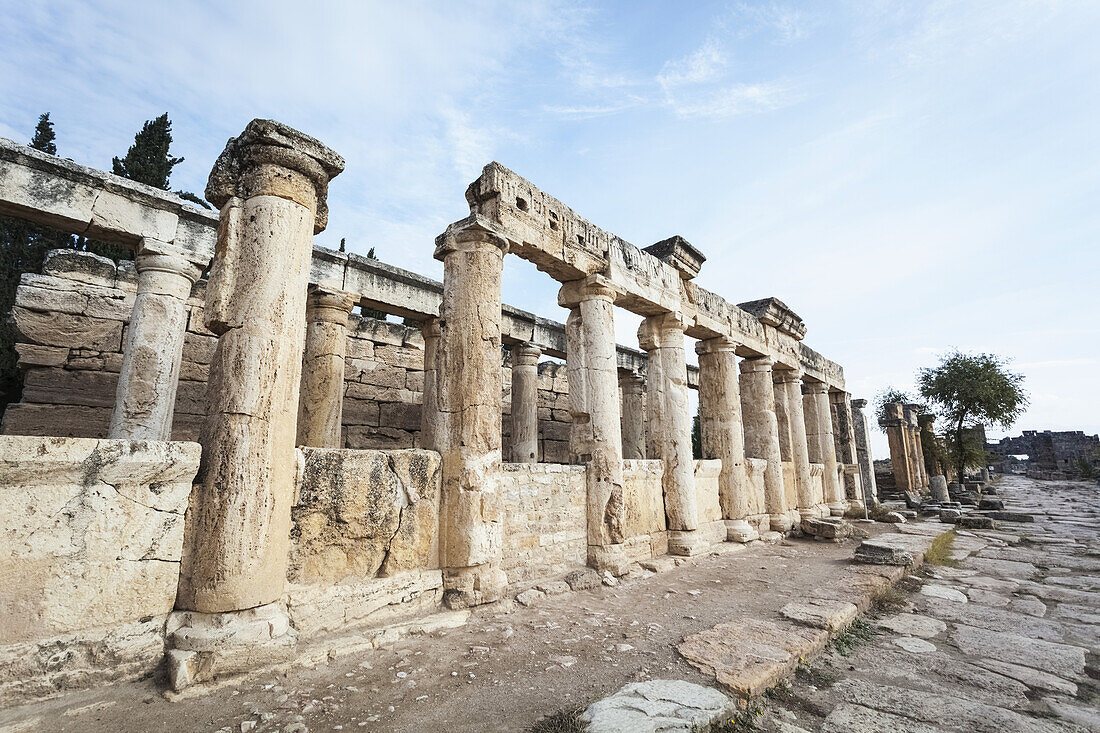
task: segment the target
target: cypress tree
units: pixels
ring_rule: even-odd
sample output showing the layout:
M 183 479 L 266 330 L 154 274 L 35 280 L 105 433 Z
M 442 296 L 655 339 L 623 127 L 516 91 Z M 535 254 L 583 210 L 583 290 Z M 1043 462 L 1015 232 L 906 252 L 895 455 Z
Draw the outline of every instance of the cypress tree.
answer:
M 172 169 L 185 159 L 170 157 L 169 152 L 172 139 L 169 115 L 165 113 L 153 120 L 146 121 L 140 131 L 135 135 L 134 142 L 123 158 L 113 157 L 113 173 L 150 186 L 164 190 L 169 190 L 169 181 Z

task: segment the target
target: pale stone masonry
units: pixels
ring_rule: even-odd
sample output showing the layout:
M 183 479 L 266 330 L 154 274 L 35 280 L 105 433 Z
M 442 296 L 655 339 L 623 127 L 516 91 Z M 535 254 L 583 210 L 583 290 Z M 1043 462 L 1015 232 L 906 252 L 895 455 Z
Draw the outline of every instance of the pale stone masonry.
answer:
M 860 472 L 861 486 L 864 496 L 864 501 L 867 506 L 872 506 L 878 503 L 877 487 L 876 485 L 873 461 L 869 440 L 869 432 L 867 420 L 864 410 L 868 401 L 864 399 L 854 399 L 850 401 L 852 409 L 853 429 L 857 460 Z
M 860 508 L 870 460 L 861 412 L 851 410 L 841 367 L 806 346 L 803 320 L 775 297 L 734 305 L 694 282 L 706 258 L 679 235 L 640 249 L 591 223 L 507 168 L 491 162 L 465 192 L 471 213 L 436 238 L 435 256 L 443 262 L 443 283 L 364 258 L 313 246 L 312 236 L 326 226 L 326 188 L 344 161 L 317 140 L 272 121 L 254 120 L 225 150 L 212 171 L 207 193 L 219 214 L 196 211 L 173 196 L 0 140 L 0 211 L 133 248 L 135 265 L 77 252 L 51 252 L 42 274 L 24 274 L 12 314 L 26 389 L 4 416 L 4 432 L 126 437 L 111 444 L 136 456 L 159 444 L 197 459 L 193 444 L 148 441 L 199 437 L 203 454 L 184 519 L 177 489 L 190 483 L 188 465 L 133 466 L 131 494 L 154 506 L 172 499 L 169 539 L 150 552 L 172 564 L 171 577 L 156 576 L 150 597 L 113 607 L 94 619 L 108 635 L 150 615 L 164 623 L 153 635 L 167 646 L 170 682 L 177 688 L 286 659 L 309 638 L 490 602 L 559 581 L 588 565 L 609 578 L 663 554 L 694 555 L 719 542 L 750 542 L 766 532 L 788 533 L 810 518 Z M 558 303 L 569 311 L 564 326 L 501 304 L 503 258 L 510 253 L 528 260 L 560 284 Z M 12 453 L 35 439 L 56 455 L 58 476 L 88 475 L 86 446 L 71 438 L 2 438 L 0 452 Z M 60 631 L 23 603 L 15 621 L 20 645 L 48 644 Z M 638 350 L 614 343 L 617 308 L 642 316 Z M 899 410 L 899 453 L 908 467 L 921 446 Z M 693 457 L 690 388 L 699 388 L 702 460 Z M 34 595 L 44 585 L 26 564 L 11 569 L 18 592 Z M 81 578 L 82 557 L 50 558 L 66 578 Z M 135 512 L 135 536 L 159 543 L 150 518 Z M 405 319 L 404 325 L 364 317 L 357 306 Z M 686 364 L 687 338 L 696 339 L 699 368 Z M 77 600 L 94 591 L 75 579 Z

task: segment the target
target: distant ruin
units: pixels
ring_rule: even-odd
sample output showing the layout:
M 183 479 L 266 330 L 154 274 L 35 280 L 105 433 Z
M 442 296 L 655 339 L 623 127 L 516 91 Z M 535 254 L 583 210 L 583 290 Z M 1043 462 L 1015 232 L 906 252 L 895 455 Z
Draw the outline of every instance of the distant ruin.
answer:
M 1025 430 L 1020 436 L 1004 438 L 998 441 L 987 441 L 984 448 L 990 455 L 990 463 L 998 471 L 1004 473 L 1026 473 L 1029 477 L 1043 479 L 1077 478 L 1082 475 L 1082 463 L 1091 467 L 1093 476 L 1100 476 L 1100 436 L 1085 434 L 1081 431 L 1043 431 Z

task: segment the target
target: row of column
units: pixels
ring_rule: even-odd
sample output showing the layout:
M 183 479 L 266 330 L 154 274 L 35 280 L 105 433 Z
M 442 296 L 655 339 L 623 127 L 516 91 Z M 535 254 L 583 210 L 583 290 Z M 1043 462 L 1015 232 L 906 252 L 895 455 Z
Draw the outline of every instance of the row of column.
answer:
M 925 465 L 921 434 L 918 417 L 919 405 L 913 404 L 904 404 L 899 402 L 885 404 L 879 422 L 886 431 L 890 453 L 891 465 L 897 490 L 905 492 L 919 493 L 929 487 L 930 479 Z

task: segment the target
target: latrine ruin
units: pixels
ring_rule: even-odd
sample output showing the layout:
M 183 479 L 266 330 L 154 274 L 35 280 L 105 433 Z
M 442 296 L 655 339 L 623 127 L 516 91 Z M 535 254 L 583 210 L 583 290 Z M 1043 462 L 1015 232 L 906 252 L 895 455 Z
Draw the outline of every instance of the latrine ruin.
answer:
M 325 228 L 327 189 L 345 162 L 321 142 L 271 120 L 253 120 L 214 163 L 205 196 L 219 211 L 200 210 L 169 194 L 0 139 L 0 213 L 133 248 L 134 260 L 118 263 L 71 249 L 51 253 L 41 273 L 24 274 L 12 315 L 25 382 L 22 401 L 7 408 L 0 438 L 0 487 L 9 518 L 1 536 L 0 705 L 50 694 L 62 689 L 150 673 L 164 660 L 174 688 L 292 658 L 321 638 L 366 639 L 387 625 L 500 600 L 539 584 L 591 571 L 618 576 L 655 555 L 697 555 L 722 542 L 753 542 L 767 533 L 795 533 L 806 519 L 860 513 L 875 494 L 863 401 L 850 399 L 841 367 L 807 346 L 802 319 L 775 297 L 735 305 L 693 282 L 706 257 L 680 236 L 640 249 L 591 223 L 501 164 L 491 162 L 465 192 L 471 213 L 438 235 L 434 252 L 445 270 L 442 283 L 361 256 L 314 247 L 312 237 Z M 502 260 L 509 254 L 528 260 L 560 285 L 557 302 L 569 312 L 563 325 L 501 303 Z M 616 309 L 642 316 L 637 348 L 615 344 Z M 689 389 L 698 389 L 702 458 L 694 458 Z M 686 338 L 695 339 L 698 367 L 688 365 Z M 399 324 L 370 316 L 377 310 L 404 320 Z

